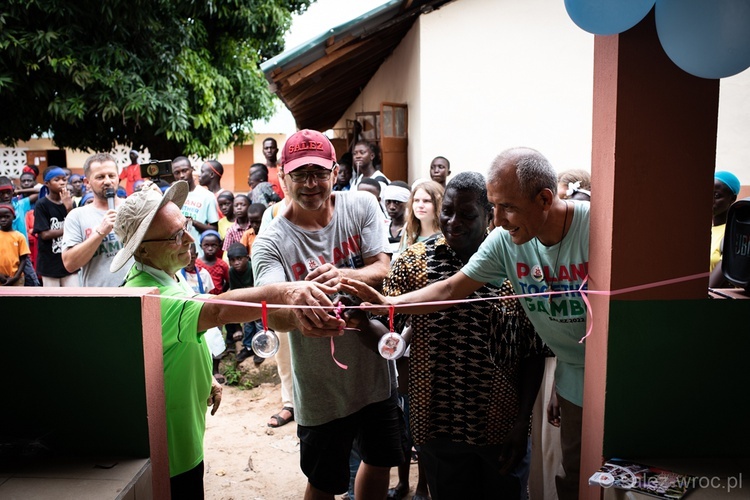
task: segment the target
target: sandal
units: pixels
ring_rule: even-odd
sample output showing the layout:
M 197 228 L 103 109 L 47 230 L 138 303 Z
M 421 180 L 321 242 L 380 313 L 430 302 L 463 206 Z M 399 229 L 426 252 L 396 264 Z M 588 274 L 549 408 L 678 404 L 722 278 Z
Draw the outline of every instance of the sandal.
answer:
M 267 426 L 269 427 L 276 428 L 285 425 L 294 419 L 294 409 L 290 407 L 283 407 L 281 411 L 287 410 L 286 411 L 290 412 L 291 416 L 287 419 L 283 418 L 278 413 L 273 415 L 271 418 L 276 420 L 276 424 L 268 423 Z
M 226 383 L 226 379 L 225 376 L 220 373 L 217 373 L 213 375 L 216 380 L 219 384 L 223 385 Z

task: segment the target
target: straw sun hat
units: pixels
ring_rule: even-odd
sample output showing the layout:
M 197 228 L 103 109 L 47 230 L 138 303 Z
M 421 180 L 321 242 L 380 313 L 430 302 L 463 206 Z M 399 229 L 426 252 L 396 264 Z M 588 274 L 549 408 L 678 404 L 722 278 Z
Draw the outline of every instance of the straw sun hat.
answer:
M 118 210 L 114 226 L 115 233 L 123 246 L 117 253 L 110 266 L 110 272 L 117 272 L 132 256 L 144 238 L 157 212 L 170 201 L 174 203 L 181 209 L 189 193 L 189 188 L 186 181 L 177 181 L 166 190 L 163 195 L 154 189 L 148 189 L 135 192 L 127 198 L 124 204 Z

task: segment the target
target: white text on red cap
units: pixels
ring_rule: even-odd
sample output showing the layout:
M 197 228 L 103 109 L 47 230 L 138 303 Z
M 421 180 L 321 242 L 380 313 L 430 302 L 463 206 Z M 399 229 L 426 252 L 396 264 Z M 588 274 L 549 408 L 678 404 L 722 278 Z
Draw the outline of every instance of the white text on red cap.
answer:
M 311 141 L 304 141 L 297 144 L 289 146 L 288 151 L 290 154 L 298 151 L 305 150 L 317 150 L 322 151 L 324 150 L 323 146 L 323 142 Z

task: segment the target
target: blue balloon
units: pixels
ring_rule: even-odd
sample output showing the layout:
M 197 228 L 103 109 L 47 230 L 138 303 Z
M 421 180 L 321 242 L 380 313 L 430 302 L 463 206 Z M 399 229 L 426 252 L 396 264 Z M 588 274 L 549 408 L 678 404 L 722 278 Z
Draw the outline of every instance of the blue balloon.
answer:
M 611 35 L 623 32 L 638 24 L 650 11 L 656 0 L 565 0 L 565 7 L 570 17 L 580 28 L 591 33 L 599 35 Z
M 665 52 L 676 65 L 685 71 L 698 77 L 715 79 L 734 75 L 750 67 L 750 3 L 746 0 L 658 0 L 656 4 L 656 26 L 658 35 Z

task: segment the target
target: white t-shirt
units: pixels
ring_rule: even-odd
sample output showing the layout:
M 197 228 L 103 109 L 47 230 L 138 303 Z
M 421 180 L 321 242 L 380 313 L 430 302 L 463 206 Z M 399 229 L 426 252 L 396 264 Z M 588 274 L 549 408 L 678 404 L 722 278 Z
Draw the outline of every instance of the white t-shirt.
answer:
M 195 267 L 195 272 L 190 272 L 183 268 L 180 272 L 192 289 L 197 293 L 201 293 L 205 294 L 211 292 L 215 287 L 213 280 L 209 272 L 204 268 Z
M 186 200 L 181 210 L 184 216 L 191 218 L 195 221 L 205 224 L 209 224 L 218 223 L 219 217 L 219 210 L 216 198 L 212 192 L 201 186 L 196 186 L 193 191 L 190 191 Z M 200 239 L 200 232 L 194 225 L 190 233 L 195 240 L 199 258 L 202 258 L 203 253 L 199 243 Z

